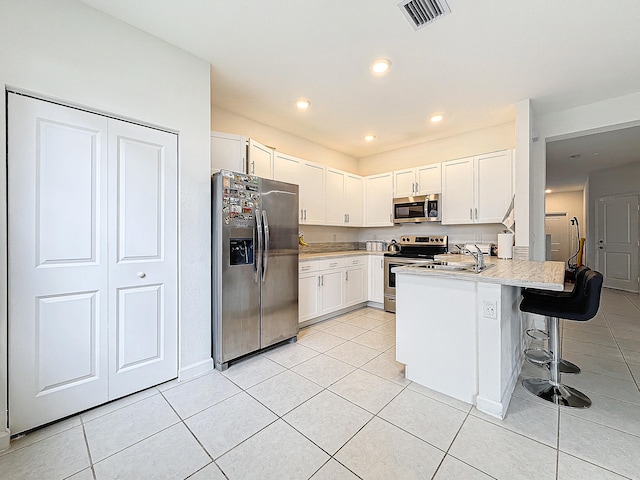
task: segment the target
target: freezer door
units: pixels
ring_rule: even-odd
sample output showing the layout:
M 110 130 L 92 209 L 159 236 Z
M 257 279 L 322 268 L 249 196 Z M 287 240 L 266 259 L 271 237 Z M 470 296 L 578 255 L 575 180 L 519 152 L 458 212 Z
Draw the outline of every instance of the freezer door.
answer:
M 256 350 L 260 349 L 259 288 L 257 266 L 257 260 L 259 253 L 259 248 L 255 229 L 247 228 L 224 228 L 223 233 L 222 272 L 221 285 L 222 289 L 221 322 L 218 337 L 221 341 L 220 350 L 221 356 L 215 362 L 223 363 Z
M 212 199 L 213 217 L 212 255 L 213 265 L 212 273 L 213 279 L 212 311 L 213 315 L 213 356 L 216 368 L 220 370 L 224 369 L 229 361 L 259 349 L 260 345 L 260 254 L 261 236 L 257 235 L 255 210 L 250 217 L 247 209 L 254 206 L 246 203 L 248 191 L 234 188 L 233 177 L 216 174 L 214 178 Z M 239 205 L 242 216 L 231 217 L 232 205 Z M 235 195 L 240 197 L 229 199 Z M 256 199 L 258 193 L 256 184 Z
M 264 236 L 264 244 L 261 303 L 261 349 L 297 335 L 298 329 L 298 185 L 262 179 L 261 192 L 262 219 Z

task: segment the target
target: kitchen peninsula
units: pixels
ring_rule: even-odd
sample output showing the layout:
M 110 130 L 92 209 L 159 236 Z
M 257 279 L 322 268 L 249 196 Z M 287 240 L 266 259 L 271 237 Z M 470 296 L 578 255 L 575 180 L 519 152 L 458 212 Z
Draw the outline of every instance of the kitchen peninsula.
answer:
M 520 288 L 526 287 L 560 291 L 564 288 L 564 264 L 560 262 L 542 262 L 518 260 L 500 260 L 493 257 L 485 257 L 488 268 L 480 272 L 430 269 L 417 266 L 395 268 L 397 296 L 396 327 L 397 334 L 396 359 L 406 365 L 406 378 L 434 390 L 474 405 L 481 411 L 499 418 L 504 418 L 521 368 L 523 353 L 523 332 L 527 326 L 519 310 Z M 443 255 L 435 258 L 449 262 L 469 261 L 469 257 L 454 255 Z

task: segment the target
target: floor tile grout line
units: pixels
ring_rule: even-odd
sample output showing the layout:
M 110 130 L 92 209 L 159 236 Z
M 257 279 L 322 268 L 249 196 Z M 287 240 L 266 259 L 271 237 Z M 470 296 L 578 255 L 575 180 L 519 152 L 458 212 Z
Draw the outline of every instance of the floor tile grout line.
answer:
M 96 480 L 96 475 L 93 461 L 89 445 L 88 439 L 85 428 L 84 423 L 84 422 L 81 417 L 80 419 L 81 425 L 86 448 L 93 480 Z
M 559 450 L 559 456 L 561 452 L 561 454 L 566 455 L 584 462 L 588 464 L 599 468 L 625 479 L 630 480 L 634 480 L 629 477 L 601 465 L 599 465 L 593 462 L 577 456 L 571 453 L 563 451 L 564 450 Z

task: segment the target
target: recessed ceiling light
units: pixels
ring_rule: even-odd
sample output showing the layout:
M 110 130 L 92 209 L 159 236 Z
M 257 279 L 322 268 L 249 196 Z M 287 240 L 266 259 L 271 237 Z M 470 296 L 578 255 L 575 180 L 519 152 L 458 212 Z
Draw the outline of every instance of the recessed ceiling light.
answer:
M 372 134 L 368 134 L 364 136 L 364 140 L 368 142 L 369 142 L 373 141 L 376 137 L 376 136 Z
M 431 122 L 432 122 L 436 123 L 442 121 L 444 118 L 444 114 L 440 113 L 436 114 L 434 114 L 431 118 Z
M 307 99 L 301 98 L 295 101 L 295 103 L 297 108 L 301 110 L 306 110 L 310 108 L 311 104 L 311 102 Z
M 546 188 L 545 193 L 547 193 L 547 194 L 552 192 L 552 190 L 551 189 L 547 189 Z
M 375 74 L 382 74 L 386 72 L 390 69 L 391 65 L 391 61 L 385 58 L 375 59 L 374 61 L 371 65 L 371 71 Z

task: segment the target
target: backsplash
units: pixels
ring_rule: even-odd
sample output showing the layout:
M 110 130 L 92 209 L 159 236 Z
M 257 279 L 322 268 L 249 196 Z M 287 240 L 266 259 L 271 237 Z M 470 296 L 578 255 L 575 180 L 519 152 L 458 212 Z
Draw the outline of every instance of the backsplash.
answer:
M 325 243 L 311 243 L 307 246 L 299 245 L 299 253 L 304 254 L 319 253 L 332 252 L 356 250 L 365 250 L 366 246 L 365 242 L 329 242 Z

